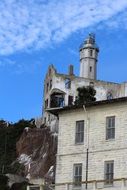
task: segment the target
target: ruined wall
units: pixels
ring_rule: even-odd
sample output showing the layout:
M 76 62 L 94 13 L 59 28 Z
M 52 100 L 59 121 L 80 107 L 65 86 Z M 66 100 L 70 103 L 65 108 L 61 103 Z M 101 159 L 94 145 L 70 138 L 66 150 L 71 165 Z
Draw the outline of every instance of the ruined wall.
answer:
M 46 112 L 45 110 L 48 108 L 55 107 L 53 106 L 51 106 L 51 98 L 54 93 L 55 95 L 55 92 L 61 94 L 64 100 L 61 105 L 56 106 L 57 107 L 69 106 L 69 98 L 71 97 L 72 101 L 73 99 L 72 104 L 73 104 L 77 95 L 77 88 L 80 87 L 84 86 L 88 86 L 90 85 L 94 87 L 96 91 L 96 99 L 97 101 L 127 96 L 127 83 L 118 84 L 118 83 L 109 82 L 97 80 L 89 79 L 81 77 L 78 77 L 73 74 L 70 75 L 62 74 L 57 73 L 57 72 L 53 66 L 50 66 L 47 73 L 45 81 L 44 95 L 43 102 L 43 112 L 44 110 L 43 117 L 43 122 L 46 123 L 47 126 L 49 126 L 52 132 L 57 132 L 58 128 L 57 121 L 57 117 L 53 115 Z M 66 82 L 70 81 L 69 82 L 69 83 Z M 48 83 L 48 87 L 47 85 Z
M 49 76 L 48 74 L 46 75 L 45 86 L 48 81 L 52 80 L 52 87 L 47 90 L 47 93 L 45 89 L 44 100 L 49 99 L 49 102 L 50 102 L 50 94 L 51 96 L 53 89 L 54 91 L 58 89 L 65 94 L 65 98 L 64 105 L 68 106 L 68 97 L 69 95 L 74 97 L 74 101 L 77 94 L 77 88 L 79 87 L 92 85 L 95 88 L 96 92 L 96 96 L 97 100 L 102 100 L 107 99 L 107 95 L 109 92 L 111 93 L 113 97 L 111 98 L 116 98 L 124 96 L 127 94 L 127 92 L 125 92 L 125 87 L 127 90 L 126 83 L 121 84 L 110 82 L 103 81 L 99 80 L 95 80 L 79 77 L 74 76 L 76 75 L 71 75 L 59 74 L 56 72 L 52 71 L 52 72 Z M 70 81 L 70 87 L 67 87 L 66 83 L 66 79 L 69 79 Z M 47 104 L 49 105 L 46 107 L 50 107 L 50 103 Z M 49 71 L 48 72 L 49 74 Z
M 65 92 L 65 104 L 67 107 L 68 103 L 68 96 L 70 95 L 74 97 L 74 101 L 77 94 L 77 88 L 79 87 L 92 85 L 95 88 L 96 92 L 96 99 L 98 100 L 102 100 L 107 99 L 107 95 L 109 92 L 111 93 L 113 97 L 111 98 L 116 98 L 120 97 L 125 96 L 125 92 L 124 88 L 126 88 L 121 84 L 116 83 L 101 81 L 97 80 L 93 80 L 77 77 L 66 75 L 58 75 L 60 74 L 53 76 L 54 80 L 53 87 L 51 88 L 57 88 Z M 68 77 L 71 81 L 71 87 L 67 89 L 65 85 L 65 81 Z

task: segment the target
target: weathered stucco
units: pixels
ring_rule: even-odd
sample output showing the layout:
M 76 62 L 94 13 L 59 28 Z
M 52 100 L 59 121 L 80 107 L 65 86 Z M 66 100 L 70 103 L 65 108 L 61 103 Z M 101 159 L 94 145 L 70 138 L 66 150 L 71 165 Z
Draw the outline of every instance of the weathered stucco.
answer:
M 67 106 L 69 103 L 69 98 L 71 98 L 72 104 L 73 104 L 77 95 L 77 88 L 79 87 L 92 85 L 95 88 L 96 92 L 96 100 L 104 100 L 108 98 L 115 98 L 127 96 L 127 84 L 126 82 L 121 84 L 110 82 L 98 80 L 96 80 L 97 70 L 97 60 L 99 49 L 95 41 L 95 37 L 93 34 L 89 34 L 88 38 L 84 41 L 80 48 L 80 76 L 75 76 L 73 72 L 73 67 L 72 65 L 70 66 L 68 74 L 62 74 L 58 73 L 54 66 L 50 65 L 47 72 L 44 83 L 44 87 L 43 108 L 43 122 L 45 122 L 48 126 L 52 126 L 51 129 L 56 132 L 57 131 L 57 127 L 53 127 L 54 120 L 58 119 L 57 118 L 51 114 L 47 114 L 46 109 L 52 107 L 54 107 L 51 102 L 52 102 L 52 97 L 56 95 L 61 98 L 60 99 L 61 103 L 56 106 L 60 107 Z M 70 85 L 68 89 L 65 82 L 70 81 Z M 90 67 L 92 67 L 92 71 L 90 71 Z M 90 52 L 92 49 L 92 55 Z
M 59 74 L 51 65 L 48 70 L 45 81 L 44 98 L 43 106 L 43 110 L 47 109 L 46 108 L 50 108 L 51 95 L 53 92 L 57 92 L 59 90 L 62 94 L 63 92 L 64 99 L 63 106 L 68 106 L 69 96 L 73 96 L 73 102 L 74 102 L 77 95 L 77 88 L 79 87 L 92 85 L 95 88 L 96 92 L 96 100 L 106 100 L 109 92 L 112 96 L 112 98 L 114 98 L 123 97 L 127 95 L 127 83 L 123 83 L 121 84 L 109 82 L 98 80 L 89 79 L 75 76 L 76 75 L 71 75 Z M 54 124 L 51 124 L 54 119 L 56 120 L 56 117 L 50 114 L 50 117 L 44 110 L 44 117 L 46 118 L 46 122 L 48 126 L 52 125 Z M 70 79 L 71 83 L 70 88 L 66 88 L 65 83 L 66 79 Z M 46 89 L 46 84 L 50 82 L 52 79 L 52 87 L 47 90 Z M 48 99 L 48 103 L 47 107 L 45 107 L 46 102 Z

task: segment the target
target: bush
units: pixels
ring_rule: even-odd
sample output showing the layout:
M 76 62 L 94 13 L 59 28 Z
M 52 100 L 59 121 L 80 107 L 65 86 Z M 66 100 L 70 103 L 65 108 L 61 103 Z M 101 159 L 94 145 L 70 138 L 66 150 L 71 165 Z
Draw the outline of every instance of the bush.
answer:
M 3 175 L 0 175 L 0 190 L 9 190 L 8 183 L 8 177 Z
M 19 166 L 13 169 L 11 166 L 11 163 L 15 161 L 17 157 L 16 152 L 16 143 L 19 139 L 25 127 L 33 128 L 35 127 L 35 123 L 34 125 L 33 120 L 27 121 L 29 120 L 23 120 L 23 119 L 18 122 L 13 124 L 8 124 L 5 121 L 1 120 L 0 123 L 0 157 L 0 173 L 15 173 L 15 169 L 18 169 Z
M 78 96 L 76 98 L 75 105 L 83 105 L 87 103 L 96 101 L 95 94 L 96 96 L 96 90 L 91 86 L 86 86 L 88 87 L 82 86 L 84 87 L 80 87 L 76 90 L 78 91 Z

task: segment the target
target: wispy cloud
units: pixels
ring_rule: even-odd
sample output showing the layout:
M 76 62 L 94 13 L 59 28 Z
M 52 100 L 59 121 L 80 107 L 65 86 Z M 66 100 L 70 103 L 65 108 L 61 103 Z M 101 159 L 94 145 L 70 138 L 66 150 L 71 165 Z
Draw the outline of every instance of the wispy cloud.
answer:
M 43 60 L 44 61 L 42 57 L 40 57 L 35 60 L 31 61 L 27 60 L 23 61 L 19 60 L 14 60 L 13 58 L 4 56 L 0 58 L 0 69 L 3 71 L 7 70 L 6 71 L 6 73 L 8 68 L 8 70 L 12 75 L 14 74 L 19 75 L 24 73 L 31 74 L 36 74 L 34 73 L 38 72 L 39 67 L 41 70 L 42 64 Z M 27 65 L 26 63 L 27 61 Z
M 102 21 L 106 21 L 110 18 L 114 16 L 121 12 L 124 12 L 127 7 L 127 1 L 125 0 L 84 0 L 61 0 L 63 1 L 55 0 L 9 0 L 2 0 L 0 3 L 0 55 L 8 55 L 16 52 L 17 51 L 23 51 L 29 49 L 38 49 L 46 47 L 55 43 L 58 43 L 65 39 L 74 32 L 87 27 L 97 24 Z M 112 20 L 112 24 L 111 21 L 109 25 L 116 26 L 116 21 Z M 123 16 L 127 18 L 126 15 Z M 120 18 L 123 20 L 123 17 Z
M 12 66 L 16 64 L 16 62 L 15 61 L 8 58 L 1 58 L 0 61 L 0 66 L 3 66 L 4 68 L 5 65 L 10 66 Z
M 108 26 L 109 30 L 110 28 L 119 29 L 127 29 L 127 11 L 122 11 L 124 12 L 121 12 L 117 15 L 112 17 L 111 19 L 106 22 L 105 21 L 105 26 Z

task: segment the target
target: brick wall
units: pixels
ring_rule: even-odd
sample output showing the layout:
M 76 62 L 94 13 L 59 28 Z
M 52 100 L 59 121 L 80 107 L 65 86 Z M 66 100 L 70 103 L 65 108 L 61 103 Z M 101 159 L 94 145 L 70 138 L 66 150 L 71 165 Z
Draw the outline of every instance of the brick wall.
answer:
M 87 137 L 89 136 L 89 169 L 88 180 L 100 180 L 104 179 L 104 162 L 110 160 L 114 160 L 114 178 L 127 178 L 127 103 L 123 103 L 115 103 L 108 105 L 104 105 L 88 108 L 86 113 L 83 109 L 79 109 L 62 112 L 59 116 L 59 124 L 58 147 L 57 157 L 56 178 L 56 183 L 65 183 L 73 181 L 73 164 L 79 163 L 83 163 L 83 169 L 82 180 L 85 181 L 86 167 L 86 152 L 88 140 Z M 78 120 L 85 120 L 84 137 L 84 143 L 80 145 L 75 145 L 75 126 Z M 111 140 L 106 140 L 106 116 L 115 116 L 115 139 Z M 89 130 L 89 135 L 87 133 Z

